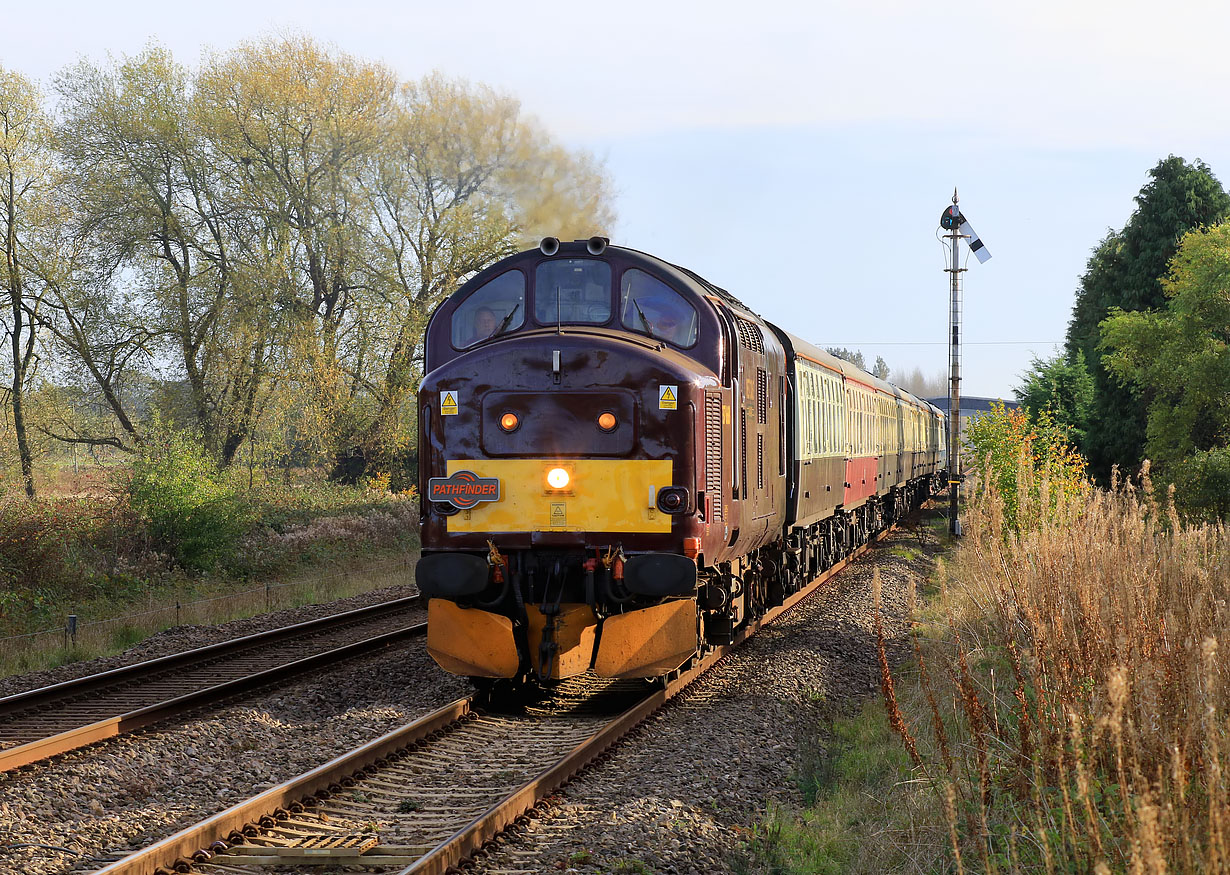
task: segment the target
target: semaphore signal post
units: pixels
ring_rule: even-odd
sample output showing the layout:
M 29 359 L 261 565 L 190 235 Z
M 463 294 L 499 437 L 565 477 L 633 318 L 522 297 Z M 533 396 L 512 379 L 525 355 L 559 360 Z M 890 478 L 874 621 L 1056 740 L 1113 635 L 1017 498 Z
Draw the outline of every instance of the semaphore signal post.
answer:
M 962 535 L 958 514 L 961 479 L 960 456 L 960 340 L 962 305 L 961 275 L 966 269 L 960 266 L 959 240 L 963 238 L 967 239 L 970 250 L 982 264 L 991 258 L 990 253 L 959 209 L 957 192 L 955 188 L 951 205 L 941 214 L 940 227 L 948 232 L 945 236 L 950 242 L 951 266 L 944 269 L 950 274 L 949 341 L 949 368 L 950 382 L 949 405 L 949 445 L 948 456 L 950 499 L 950 533 L 956 536 Z

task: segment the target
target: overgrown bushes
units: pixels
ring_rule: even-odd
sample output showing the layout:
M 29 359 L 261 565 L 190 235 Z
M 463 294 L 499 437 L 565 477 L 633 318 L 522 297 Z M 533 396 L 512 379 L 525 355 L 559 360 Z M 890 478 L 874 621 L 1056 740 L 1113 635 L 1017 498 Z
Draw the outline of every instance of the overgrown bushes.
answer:
M 186 569 L 203 570 L 215 566 L 220 551 L 235 543 L 253 525 L 254 507 L 235 485 L 235 472 L 221 472 L 199 441 L 186 432 L 157 428 L 141 445 L 126 474 L 126 491 L 129 504 L 158 546 L 166 550 Z
M 164 429 L 147 441 L 129 466 L 113 469 L 110 485 L 87 496 L 30 500 L 14 494 L 0 500 L 0 635 L 38 627 L 75 605 L 109 603 L 119 609 L 156 589 L 178 588 L 195 578 L 246 578 L 278 575 L 325 563 L 365 560 L 378 550 L 404 552 L 417 546 L 417 504 L 412 493 L 400 496 L 387 491 L 381 478 L 359 487 L 322 483 L 318 474 L 308 483 L 254 481 L 249 488 L 247 472 L 220 472 L 191 435 Z
M 1067 505 L 1086 488 L 1085 461 L 1068 442 L 1069 428 L 1056 424 L 1046 410 L 1040 411 L 1032 421 L 1022 409 L 1006 409 L 1002 402 L 993 402 L 989 414 L 973 418 L 966 434 L 968 467 L 977 488 L 994 488 L 1003 504 L 1002 528 L 1009 532 L 1036 527 L 1048 515 Z M 1026 509 L 1025 517 L 1021 517 L 1022 508 Z

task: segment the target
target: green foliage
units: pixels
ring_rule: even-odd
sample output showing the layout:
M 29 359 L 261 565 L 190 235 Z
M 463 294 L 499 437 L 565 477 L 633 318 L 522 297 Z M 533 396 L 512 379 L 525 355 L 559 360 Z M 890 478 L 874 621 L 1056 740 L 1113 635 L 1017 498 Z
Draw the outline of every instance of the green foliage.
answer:
M 966 442 L 972 467 L 982 490 L 993 485 L 1003 500 L 1003 525 L 1005 532 L 1034 527 L 1042 520 L 1038 518 L 1025 518 L 1020 512 L 1024 505 L 1035 509 L 1043 516 L 1054 509 L 1063 498 L 1075 494 L 1085 482 L 1085 463 L 1068 442 L 1068 428 L 1056 424 L 1047 411 L 1041 411 L 1032 422 L 1023 409 L 1008 410 L 1002 402 L 993 402 L 990 411 L 973 419 L 967 429 Z
M 220 550 L 236 541 L 249 528 L 252 518 L 250 507 L 231 479 L 219 470 L 197 437 L 187 432 L 154 427 L 141 445 L 128 475 L 127 492 L 132 509 L 147 526 L 151 536 L 187 569 L 203 570 L 215 566 Z
M 883 703 L 872 699 L 853 716 L 836 719 L 826 749 L 806 758 L 799 778 L 807 806 L 801 813 L 771 808 L 764 822 L 753 829 L 747 846 L 754 864 L 749 871 L 787 874 L 903 871 L 911 862 L 897 843 L 881 839 L 887 834 L 900 835 L 909 831 L 912 812 L 905 806 L 884 804 L 891 799 L 902 799 L 900 785 L 910 780 L 911 763 L 895 734 L 890 730 Z
M 1223 447 L 1195 453 L 1172 466 L 1168 471 L 1175 488 L 1175 502 L 1189 518 L 1211 521 L 1230 519 L 1230 448 Z
M 1024 375 L 1024 384 L 1015 391 L 1016 398 L 1031 419 L 1036 420 L 1044 412 L 1058 426 L 1066 430 L 1071 440 L 1078 445 L 1083 441 L 1094 397 L 1093 379 L 1087 368 L 1083 351 L 1077 350 L 1073 353 L 1060 353 L 1046 360 L 1036 357 L 1032 358 L 1030 370 Z
M 14 498 L 0 502 L 0 623 L 46 604 L 52 592 L 67 584 L 82 585 L 80 563 L 88 557 L 108 552 L 114 554 L 118 535 L 118 522 L 108 508 L 85 499 L 75 498 L 19 500 Z
M 599 160 L 559 144 L 506 93 L 433 74 L 415 82 L 400 81 L 392 69 L 297 35 L 271 35 L 214 53 L 188 67 L 159 45 L 103 62 L 81 61 L 55 76 L 55 114 L 33 84 L 0 68 L 0 207 L 0 254 L 0 294 L 24 323 L 13 327 L 16 381 L 0 400 L 0 432 L 10 422 L 25 480 L 33 492 L 32 457 L 42 457 L 37 439 L 131 452 L 144 440 L 149 412 L 196 433 L 221 466 L 285 470 L 333 460 L 352 484 L 370 468 L 390 473 L 395 490 L 414 481 L 417 393 L 422 374 L 423 330 L 434 307 L 469 276 L 548 232 L 571 240 L 606 232 L 614 221 L 611 179 Z M 25 391 L 45 396 L 22 410 Z M 57 384 L 43 393 L 35 374 Z
M 1103 363 L 1099 327 L 1113 307 L 1134 311 L 1162 307 L 1164 299 L 1162 280 L 1183 236 L 1193 229 L 1221 221 L 1230 215 L 1230 198 L 1204 162 L 1190 163 L 1171 155 L 1150 170 L 1150 179 L 1136 198 L 1137 208 L 1121 232 L 1111 232 L 1094 251 L 1078 290 L 1067 338 L 1068 353 L 1083 352 L 1094 380 L 1095 404 L 1081 448 L 1088 458 L 1092 473 L 1101 481 L 1107 482 L 1113 465 L 1133 470 L 1142 460 L 1146 436 L 1145 402 L 1111 375 Z
M 1164 480 L 1176 483 L 1176 501 L 1183 510 L 1201 517 L 1225 516 L 1225 449 L 1230 443 L 1230 349 L 1226 327 L 1230 325 L 1230 222 L 1207 229 L 1190 232 L 1184 239 L 1163 288 L 1168 298 L 1165 309 L 1134 312 L 1114 309 L 1101 327 L 1106 366 L 1109 372 L 1150 399 L 1147 416 L 1147 452 Z

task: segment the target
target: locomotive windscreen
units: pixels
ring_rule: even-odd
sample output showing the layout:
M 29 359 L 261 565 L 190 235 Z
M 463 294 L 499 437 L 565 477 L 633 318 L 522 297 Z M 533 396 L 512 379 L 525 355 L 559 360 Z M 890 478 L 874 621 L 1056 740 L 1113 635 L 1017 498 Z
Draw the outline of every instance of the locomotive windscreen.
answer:
M 611 268 L 608 263 L 594 259 L 574 258 L 570 259 L 555 259 L 538 264 L 535 274 L 535 318 L 540 324 L 573 323 L 601 324 L 609 321 L 611 314 Z

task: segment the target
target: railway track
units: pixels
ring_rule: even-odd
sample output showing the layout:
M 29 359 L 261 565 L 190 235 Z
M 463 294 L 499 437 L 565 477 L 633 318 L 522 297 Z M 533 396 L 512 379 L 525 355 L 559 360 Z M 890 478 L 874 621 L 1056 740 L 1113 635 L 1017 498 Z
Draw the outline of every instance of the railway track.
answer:
M 101 673 L 0 699 L 0 773 L 87 745 L 180 716 L 190 711 L 415 637 L 425 632 L 425 622 L 408 622 L 420 603 L 419 597 L 409 597 L 248 636 Z
M 142 850 L 121 858 L 95 859 L 96 875 L 151 875 L 195 871 L 212 875 L 250 875 L 255 867 L 321 865 L 396 871 L 401 875 L 439 875 L 479 852 L 507 827 L 547 797 L 758 630 L 798 605 L 867 549 L 865 544 L 740 633 L 733 645 L 717 648 L 661 687 L 579 678 L 560 685 L 548 700 L 510 713 L 472 696 L 457 701 L 292 780 L 272 788 Z

